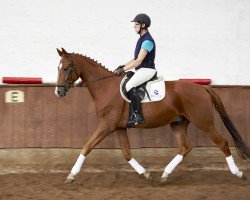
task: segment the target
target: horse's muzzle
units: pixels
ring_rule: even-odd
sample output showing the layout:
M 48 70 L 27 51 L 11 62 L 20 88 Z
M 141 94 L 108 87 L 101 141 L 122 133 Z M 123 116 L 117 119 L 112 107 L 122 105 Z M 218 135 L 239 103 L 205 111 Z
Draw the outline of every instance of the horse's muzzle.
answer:
M 56 87 L 55 91 L 55 95 L 58 97 L 62 97 L 66 96 L 67 90 L 64 88 L 60 88 Z

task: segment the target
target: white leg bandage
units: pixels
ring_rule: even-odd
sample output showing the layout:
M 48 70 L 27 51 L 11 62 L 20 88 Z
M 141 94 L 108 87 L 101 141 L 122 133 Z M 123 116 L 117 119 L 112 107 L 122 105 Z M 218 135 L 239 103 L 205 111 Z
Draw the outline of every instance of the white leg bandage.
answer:
M 77 160 L 71 171 L 71 172 L 74 176 L 78 174 L 80 171 L 82 165 L 86 157 L 83 155 L 81 153 Z
M 236 175 L 239 174 L 240 171 L 239 170 L 235 163 L 233 158 L 232 155 L 228 157 L 226 157 L 226 159 L 227 163 L 232 174 Z
M 170 174 L 172 173 L 172 172 L 176 167 L 183 159 L 183 156 L 179 154 L 177 155 L 176 155 L 172 161 L 167 165 L 162 176 L 163 177 L 161 178 L 166 177 Z
M 140 174 L 146 173 L 145 172 L 146 170 L 133 158 L 129 161 L 127 162 Z

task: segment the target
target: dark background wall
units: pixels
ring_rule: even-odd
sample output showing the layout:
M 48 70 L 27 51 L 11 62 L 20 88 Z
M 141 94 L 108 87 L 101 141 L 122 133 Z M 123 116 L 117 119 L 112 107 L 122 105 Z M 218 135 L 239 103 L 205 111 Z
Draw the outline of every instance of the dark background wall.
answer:
M 13 86 L 2 85 L 0 88 L 0 148 L 44 147 L 46 148 L 53 147 L 64 147 L 81 148 L 94 131 L 98 124 L 95 112 L 95 107 L 90 95 L 85 88 L 78 88 L 72 89 L 66 97 L 62 98 L 57 98 L 54 94 L 54 87 L 42 85 L 40 86 L 25 86 L 11 85 Z M 246 86 L 214 86 L 215 91 L 219 94 L 227 110 L 246 143 L 250 147 L 250 137 L 248 133 L 250 130 L 250 87 Z M 148 147 L 177 147 L 175 139 L 169 126 L 165 126 L 159 128 L 146 130 L 140 129 L 133 129 L 129 130 L 130 143 L 133 148 Z M 191 124 L 188 131 L 191 142 L 193 146 L 214 146 L 214 144 L 201 132 Z M 5 103 L 5 92 L 11 90 L 19 90 L 24 92 L 25 98 L 25 103 Z M 119 148 L 119 145 L 115 137 L 112 134 L 97 146 L 99 148 Z M 219 117 L 215 112 L 216 125 L 219 131 L 229 140 L 231 145 L 233 145 L 231 137 L 225 128 Z

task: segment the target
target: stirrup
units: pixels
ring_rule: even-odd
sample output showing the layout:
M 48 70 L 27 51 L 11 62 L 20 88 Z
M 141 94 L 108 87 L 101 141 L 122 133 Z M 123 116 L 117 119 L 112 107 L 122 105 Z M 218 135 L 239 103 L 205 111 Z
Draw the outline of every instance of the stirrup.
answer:
M 127 125 L 128 128 L 132 128 L 135 127 L 136 123 L 135 125 L 136 121 L 135 120 L 135 116 L 136 118 L 135 113 L 131 114 L 131 116 L 129 118 Z
M 135 115 L 135 125 L 144 123 L 144 119 L 143 119 L 142 115 L 138 114 L 139 115 Z
M 133 121 L 129 121 L 127 124 L 127 128 L 134 128 L 135 126 L 135 122 Z
M 135 127 L 135 125 L 136 125 L 144 123 L 144 120 L 141 114 L 137 113 L 138 114 L 134 113 L 133 113 L 130 118 L 130 119 L 127 124 L 127 127 Z

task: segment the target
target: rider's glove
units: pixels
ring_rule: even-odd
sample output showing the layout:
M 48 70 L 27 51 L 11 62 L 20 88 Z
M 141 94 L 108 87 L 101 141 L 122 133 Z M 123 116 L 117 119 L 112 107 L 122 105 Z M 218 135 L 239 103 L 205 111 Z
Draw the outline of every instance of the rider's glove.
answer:
M 121 65 L 117 67 L 114 71 L 114 72 L 116 75 L 120 75 L 124 73 L 125 72 L 124 69 L 125 65 Z

